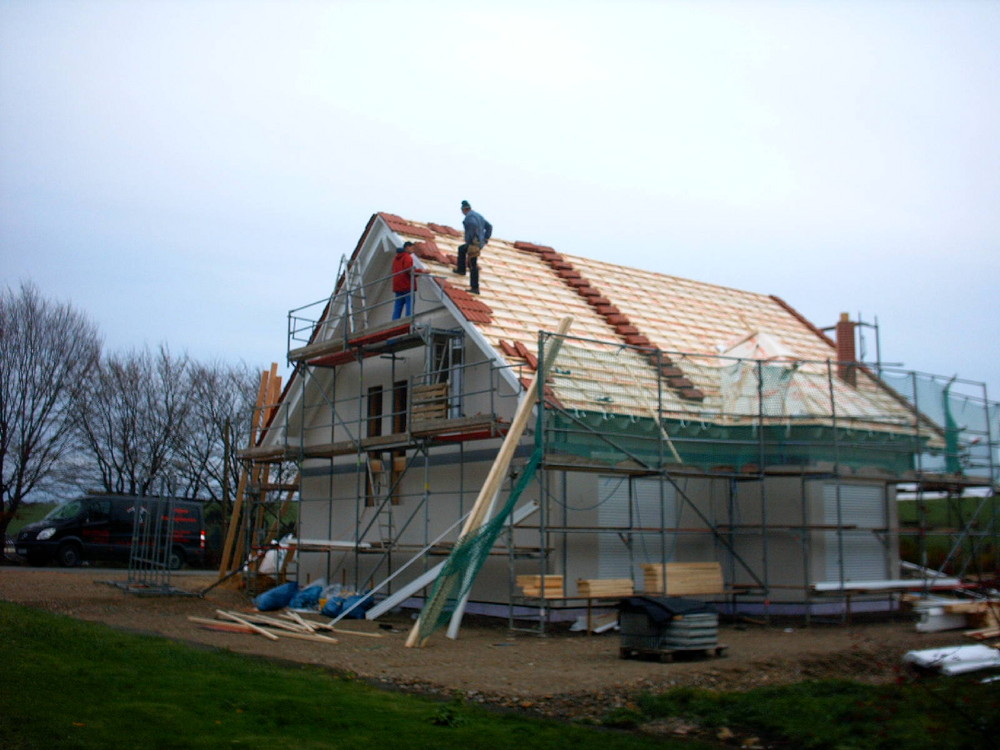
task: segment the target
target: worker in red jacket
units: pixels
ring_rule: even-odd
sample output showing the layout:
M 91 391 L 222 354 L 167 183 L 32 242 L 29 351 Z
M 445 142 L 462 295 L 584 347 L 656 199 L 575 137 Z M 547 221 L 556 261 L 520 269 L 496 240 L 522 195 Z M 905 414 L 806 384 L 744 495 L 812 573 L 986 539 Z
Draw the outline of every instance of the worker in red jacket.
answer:
M 409 249 L 414 243 L 407 241 L 401 248 L 397 248 L 392 267 L 392 286 L 395 297 L 395 303 L 392 317 L 394 321 L 402 316 L 404 308 L 407 317 L 412 315 L 412 296 L 414 281 L 413 270 L 413 257 Z

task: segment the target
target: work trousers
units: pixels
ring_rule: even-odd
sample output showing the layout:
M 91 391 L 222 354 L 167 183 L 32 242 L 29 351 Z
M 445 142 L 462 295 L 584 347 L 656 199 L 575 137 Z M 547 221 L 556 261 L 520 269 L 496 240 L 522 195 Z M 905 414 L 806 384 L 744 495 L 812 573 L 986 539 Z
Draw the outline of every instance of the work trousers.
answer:
M 481 246 L 476 243 L 462 244 L 458 248 L 458 258 L 456 272 L 464 275 L 467 267 L 470 278 L 470 290 L 478 293 L 479 289 L 479 277 L 478 258 L 481 252 Z
M 394 310 L 392 317 L 393 320 L 399 319 L 403 314 L 405 309 L 405 316 L 408 317 L 412 315 L 412 292 L 408 291 L 396 291 L 395 296 Z

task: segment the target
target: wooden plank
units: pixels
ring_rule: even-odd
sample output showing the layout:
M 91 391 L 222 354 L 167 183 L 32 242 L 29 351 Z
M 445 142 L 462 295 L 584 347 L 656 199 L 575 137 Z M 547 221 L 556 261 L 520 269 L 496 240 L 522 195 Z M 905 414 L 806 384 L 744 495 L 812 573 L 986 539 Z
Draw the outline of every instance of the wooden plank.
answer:
M 278 636 L 257 625 L 252 623 L 240 616 L 221 610 L 216 610 L 216 614 L 221 618 L 231 620 L 251 628 L 255 632 L 266 637 L 271 640 L 278 641 Z
M 241 615 L 231 612 L 220 610 L 215 610 L 218 616 L 228 619 L 250 626 L 256 632 L 272 640 L 280 640 L 279 636 L 268 630 L 250 621 L 249 617 L 261 617 L 258 615 Z M 338 643 L 337 639 L 325 636 L 319 634 L 309 633 L 293 630 L 286 630 L 282 629 L 280 636 L 284 637 L 317 642 L 322 642 L 334 644 Z M 280 623 L 283 628 L 285 623 Z
M 516 575 L 516 583 L 525 597 L 536 598 L 564 598 L 564 576 L 555 574 L 547 575 Z
M 298 632 L 282 632 L 280 636 L 294 639 L 333 644 L 339 643 L 338 639 L 319 634 L 315 634 Z
M 563 576 L 559 575 L 522 575 L 515 578 L 518 586 L 541 586 L 544 580 L 546 586 L 563 586 Z
M 261 416 L 261 429 L 265 429 L 270 423 L 277 409 L 280 400 L 282 379 L 277 373 L 277 362 L 272 362 L 268 378 L 268 389 L 266 395 L 264 407 Z
M 193 616 L 188 616 L 188 620 L 197 624 L 204 628 L 221 632 L 236 633 L 255 635 L 255 631 L 249 627 L 233 622 L 226 622 Z
M 712 594 L 726 594 L 720 563 L 714 562 L 695 562 L 686 563 L 643 564 L 644 580 L 644 587 L 647 592 L 664 593 L 671 596 L 678 596 Z
M 220 562 L 219 575 L 219 581 L 233 570 L 237 569 L 242 560 L 233 558 L 234 544 L 242 513 L 242 508 L 247 482 L 247 473 L 244 469 L 240 475 L 236 496 Z M 257 422 L 267 391 L 267 379 L 268 375 L 266 371 L 261 373 L 251 426 L 249 441 L 249 447 L 252 448 L 256 444 Z
M 555 599 L 565 598 L 564 583 L 564 576 L 559 574 L 535 575 L 516 575 L 517 586 L 521 588 L 524 596 L 532 598 Z
M 449 400 L 445 397 L 439 398 L 429 399 L 413 402 L 411 404 L 411 411 L 420 411 L 421 409 L 432 408 L 443 408 L 447 406 Z
M 480 428 L 492 428 L 494 421 L 493 415 L 479 414 L 468 417 L 457 418 L 442 420 L 413 420 L 410 429 L 411 434 L 418 436 L 427 436 Z
M 577 579 L 577 588 L 580 596 L 591 598 L 606 598 L 629 597 L 634 595 L 634 584 L 632 579 L 624 578 L 620 579 Z
M 309 632 L 315 632 L 316 627 L 302 618 L 298 613 L 292 610 L 290 610 L 283 614 L 286 617 L 292 620 L 298 624 L 304 629 Z
M 411 414 L 414 419 L 444 418 L 447 413 L 447 403 L 415 406 L 411 409 Z
M 284 621 L 261 614 L 257 613 L 246 613 L 230 612 L 252 623 L 263 626 L 273 627 L 292 632 L 304 632 L 301 626 L 289 621 Z
M 443 396 L 447 395 L 449 388 L 447 383 L 439 383 L 435 384 L 430 384 L 415 386 L 412 390 L 413 395 L 412 400 L 416 402 L 429 398 Z
M 448 405 L 448 401 L 447 397 L 443 397 L 439 398 L 427 399 L 411 402 L 411 411 L 417 411 L 428 408 L 442 408 Z

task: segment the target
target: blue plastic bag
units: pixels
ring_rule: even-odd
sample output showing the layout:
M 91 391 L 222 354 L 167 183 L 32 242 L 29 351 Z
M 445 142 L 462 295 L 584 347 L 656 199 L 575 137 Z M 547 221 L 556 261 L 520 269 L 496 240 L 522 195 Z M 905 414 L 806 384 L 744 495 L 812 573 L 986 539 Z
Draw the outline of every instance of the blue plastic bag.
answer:
M 287 607 L 298 590 L 300 585 L 296 582 L 289 582 L 271 589 L 257 596 L 254 601 L 256 608 L 260 611 L 271 611 L 281 609 Z
M 345 601 L 343 597 L 330 597 L 326 602 L 321 611 L 321 615 L 329 617 L 336 617 L 342 611 Z
M 297 592 L 292 598 L 288 606 L 294 609 L 313 609 L 317 608 L 324 586 L 320 585 L 311 585 Z
M 366 594 L 357 594 L 346 597 L 343 603 L 342 612 L 354 607 L 344 617 L 348 619 L 364 619 L 366 613 L 371 607 L 373 603 L 372 598 Z

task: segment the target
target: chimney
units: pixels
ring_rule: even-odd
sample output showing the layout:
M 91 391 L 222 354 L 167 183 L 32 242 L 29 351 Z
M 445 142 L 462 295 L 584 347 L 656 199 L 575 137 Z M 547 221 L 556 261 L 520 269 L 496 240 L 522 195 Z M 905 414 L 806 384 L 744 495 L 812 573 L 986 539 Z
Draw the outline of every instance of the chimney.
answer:
M 850 321 L 848 313 L 842 313 L 836 325 L 835 330 L 837 358 L 837 370 L 838 378 L 855 387 L 857 379 L 857 371 L 853 363 L 857 362 L 855 343 L 855 330 L 856 324 Z

